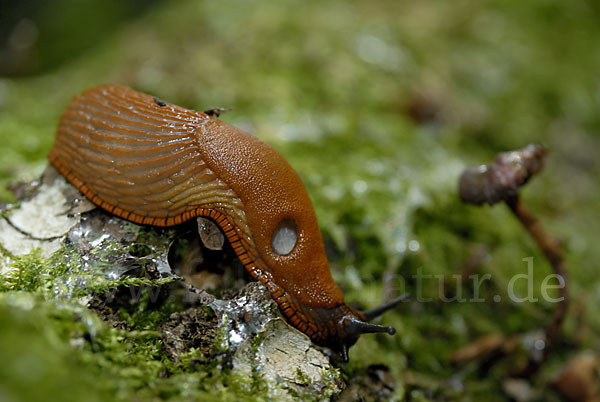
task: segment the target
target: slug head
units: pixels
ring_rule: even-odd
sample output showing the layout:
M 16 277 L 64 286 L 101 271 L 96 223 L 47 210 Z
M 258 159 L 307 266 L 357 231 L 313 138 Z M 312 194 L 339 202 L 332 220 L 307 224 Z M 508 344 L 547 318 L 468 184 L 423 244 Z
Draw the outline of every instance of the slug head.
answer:
M 323 339 L 313 339 L 314 342 L 330 349 L 344 362 L 348 362 L 348 349 L 357 342 L 360 335 L 370 333 L 387 333 L 393 336 L 396 331 L 393 327 L 374 324 L 369 322 L 409 298 L 409 295 L 405 294 L 381 305 L 375 308 L 364 312 L 360 312 L 350 307 L 345 304 L 336 308 L 318 312 L 317 316 L 324 315 L 328 316 L 328 321 L 336 326 L 332 328 L 336 334 L 329 334 Z
M 403 300 L 399 298 L 377 309 L 363 313 L 356 311 L 344 303 L 344 295 L 332 278 L 321 233 L 311 200 L 299 176 L 281 154 L 253 136 L 218 120 L 208 119 L 203 124 L 197 139 L 202 158 L 219 177 L 230 186 L 243 203 L 245 219 L 250 230 L 257 266 L 267 274 L 259 279 L 267 284 L 282 313 L 289 323 L 310 337 L 316 344 L 327 347 L 340 354 L 343 360 L 347 360 L 347 350 L 364 333 L 380 332 L 395 333 L 393 328 L 372 324 L 368 321 Z

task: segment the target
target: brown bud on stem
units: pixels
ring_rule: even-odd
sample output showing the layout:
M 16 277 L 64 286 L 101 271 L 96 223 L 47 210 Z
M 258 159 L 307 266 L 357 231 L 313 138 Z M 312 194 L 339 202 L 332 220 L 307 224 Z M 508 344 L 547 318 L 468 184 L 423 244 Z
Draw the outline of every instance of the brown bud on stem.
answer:
M 544 158 L 547 153 L 547 149 L 540 145 L 530 145 L 522 149 L 499 154 L 491 164 L 466 169 L 460 177 L 459 188 L 459 195 L 463 202 L 479 205 L 486 203 L 492 205 L 503 200 L 533 238 L 552 266 L 555 274 L 562 279 L 563 287 L 559 288 L 560 297 L 552 318 L 545 328 L 545 348 L 541 359 L 537 360 L 531 359 L 527 367 L 518 376 L 531 376 L 537 372 L 547 357 L 548 353 L 558 340 L 562 323 L 566 315 L 568 306 L 567 271 L 559 243 L 548 235 L 539 222 L 524 206 L 519 198 L 518 189 L 542 168 Z

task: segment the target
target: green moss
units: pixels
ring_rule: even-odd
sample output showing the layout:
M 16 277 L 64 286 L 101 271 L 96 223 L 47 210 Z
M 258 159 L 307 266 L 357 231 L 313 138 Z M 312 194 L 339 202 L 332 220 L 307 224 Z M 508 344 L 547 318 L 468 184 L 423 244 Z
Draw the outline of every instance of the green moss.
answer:
M 264 392 L 264 382 L 241 375 L 233 376 L 221 368 L 218 359 L 199 366 L 191 361 L 200 358 L 206 360 L 198 351 L 189 350 L 177 364 L 164 358 L 160 335 L 154 331 L 125 331 L 107 327 L 91 312 L 76 304 L 53 303 L 27 293 L 9 292 L 0 296 L 0 321 L 2 328 L 0 351 L 6 360 L 0 369 L 0 394 L 7 400 L 16 399 L 57 401 L 62 400 L 94 401 L 99 400 L 130 400 L 134 398 L 176 400 L 191 399 L 220 400 L 261 400 L 261 397 L 248 397 L 248 389 Z
M 35 291 L 39 289 L 48 277 L 48 272 L 44 265 L 44 261 L 39 254 L 39 250 L 34 250 L 33 252 L 22 257 L 15 258 L 14 262 L 11 266 L 11 270 L 0 278 L 0 290 L 5 291 Z M 3 254 L 10 255 L 8 252 L 4 251 Z
M 97 401 L 106 400 L 114 394 L 111 389 L 113 385 L 98 366 L 85 361 L 84 354 L 75 347 L 75 343 L 86 330 L 80 316 L 73 311 L 67 311 L 28 293 L 16 292 L 0 294 L 0 322 L 3 329 L 0 335 L 0 351 L 3 357 L 3 363 L 0 368 L 0 394 L 4 400 L 50 401 L 54 400 L 77 401 Z M 107 380 L 97 381 L 103 377 Z

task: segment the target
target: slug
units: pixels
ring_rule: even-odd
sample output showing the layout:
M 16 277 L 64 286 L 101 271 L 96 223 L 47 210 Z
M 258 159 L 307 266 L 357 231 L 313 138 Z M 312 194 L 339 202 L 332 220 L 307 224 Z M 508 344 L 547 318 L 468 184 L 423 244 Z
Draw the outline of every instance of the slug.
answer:
M 207 114 L 179 107 L 126 87 L 108 85 L 86 90 L 69 104 L 60 119 L 56 133 L 56 141 L 49 155 L 50 163 L 92 202 L 110 213 L 138 224 L 161 226 L 173 226 L 198 217 L 209 218 L 217 224 L 249 273 L 267 287 L 287 322 L 307 335 L 315 344 L 329 348 L 340 355 L 344 361 L 348 361 L 348 348 L 356 342 L 360 334 L 378 332 L 396 333 L 394 328 L 372 324 L 367 321 L 398 303 L 400 298 L 368 312 L 361 312 L 345 304 L 343 293 L 332 279 L 321 234 L 310 198 L 298 175 L 286 160 L 273 148 L 253 136 Z

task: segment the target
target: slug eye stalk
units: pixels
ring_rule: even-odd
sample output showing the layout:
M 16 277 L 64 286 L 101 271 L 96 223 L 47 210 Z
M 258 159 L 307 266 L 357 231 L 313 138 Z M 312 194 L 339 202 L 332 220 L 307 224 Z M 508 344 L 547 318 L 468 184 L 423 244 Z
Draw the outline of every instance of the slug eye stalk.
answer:
M 368 333 L 387 333 L 393 336 L 396 332 L 395 328 L 388 326 L 384 326 L 361 321 L 352 316 L 344 316 L 341 320 L 340 324 L 349 336 L 357 339 L 360 335 Z M 343 344 L 341 352 L 342 358 L 344 362 L 348 362 L 348 345 Z
M 364 311 L 363 314 L 367 321 L 371 321 L 381 315 L 387 311 L 392 309 L 401 303 L 410 299 L 410 294 L 407 293 L 389 301 L 379 306 L 369 310 Z
M 392 309 L 402 302 L 409 300 L 410 294 L 404 294 L 375 308 L 354 314 L 346 314 L 339 319 L 338 325 L 342 330 L 345 335 L 346 342 L 342 342 L 337 351 L 343 362 L 348 362 L 348 349 L 362 334 L 373 333 L 387 333 L 393 336 L 396 332 L 394 327 L 375 324 L 368 322 L 378 317 L 388 310 Z

